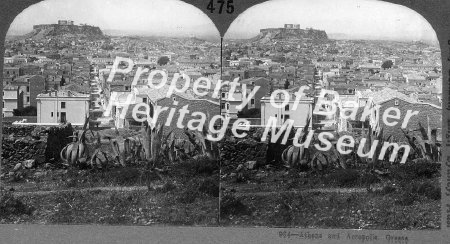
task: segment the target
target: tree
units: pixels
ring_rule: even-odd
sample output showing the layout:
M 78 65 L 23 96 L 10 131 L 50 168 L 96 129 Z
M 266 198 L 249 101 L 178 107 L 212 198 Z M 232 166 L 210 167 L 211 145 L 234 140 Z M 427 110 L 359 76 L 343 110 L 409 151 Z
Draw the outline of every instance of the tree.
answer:
M 384 62 L 383 61 L 382 68 L 384 69 L 388 69 L 392 68 L 393 64 L 392 60 L 388 60 Z
M 13 109 L 13 115 L 16 116 L 37 116 L 37 108 L 32 106 L 30 106 L 20 109 Z
M 252 109 L 247 109 L 240 111 L 238 111 L 238 118 L 260 118 L 261 114 L 261 110 L 257 108 L 250 108 Z
M 66 78 L 62 77 L 60 82 L 60 86 L 65 86 L 65 79 Z
M 163 56 L 159 58 L 157 62 L 157 64 L 161 66 L 165 65 L 170 61 L 168 57 L 167 56 Z
M 286 79 L 285 83 L 284 84 L 284 89 L 289 89 L 290 84 L 289 80 Z

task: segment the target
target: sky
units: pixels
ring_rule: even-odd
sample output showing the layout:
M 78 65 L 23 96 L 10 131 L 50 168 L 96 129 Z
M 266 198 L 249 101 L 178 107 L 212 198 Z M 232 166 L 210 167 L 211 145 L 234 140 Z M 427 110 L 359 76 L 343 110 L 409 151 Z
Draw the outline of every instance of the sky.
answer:
M 72 20 L 77 24 L 87 24 L 98 26 L 103 30 L 123 31 L 128 34 L 140 34 L 182 36 L 209 36 L 214 35 L 219 36 L 219 33 L 211 20 L 203 13 L 198 9 L 184 2 L 176 0 L 64 0 L 45 0 L 26 9 L 16 17 L 9 30 L 9 34 L 23 34 L 31 31 L 34 24 L 48 24 L 57 23 L 58 19 L 67 20 Z
M 420 15 L 414 11 L 403 6 L 374 0 L 284 0 L 272 0 L 255 6 L 249 9 L 238 17 L 232 24 L 228 30 L 224 38 L 249 38 L 259 34 L 259 29 L 266 28 L 270 28 L 283 27 L 285 23 L 300 24 L 301 30 L 310 27 L 316 29 L 324 30 L 329 34 L 342 34 L 353 39 L 373 39 L 404 40 L 408 41 L 415 40 L 437 41 L 436 35 L 430 24 Z
M 348 39 L 371 39 L 402 40 L 406 41 L 417 40 L 432 42 L 437 40 L 435 32 L 429 24 L 421 15 L 403 6 L 372 0 L 271 0 L 248 9 L 237 18 L 232 24 L 225 35 L 225 39 L 234 38 L 250 38 L 256 36 L 261 28 L 270 28 L 281 27 L 286 23 L 300 24 L 301 28 L 311 27 L 315 29 L 325 30 L 331 38 L 338 37 Z M 119 31 L 125 34 L 206 37 L 219 36 L 219 33 L 210 19 L 198 9 L 186 3 L 176 0 L 46 0 L 25 10 L 13 21 L 8 34 L 24 34 L 32 30 L 32 25 L 56 23 L 58 19 L 65 19 L 74 20 L 76 24 L 84 23 L 97 26 L 106 32 L 113 30 L 115 34 Z

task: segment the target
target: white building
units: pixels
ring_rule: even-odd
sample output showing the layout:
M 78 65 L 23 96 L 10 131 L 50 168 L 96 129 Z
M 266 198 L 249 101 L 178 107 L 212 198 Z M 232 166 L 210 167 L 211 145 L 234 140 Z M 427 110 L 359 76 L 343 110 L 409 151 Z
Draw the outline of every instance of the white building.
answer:
M 277 126 L 282 126 L 286 120 L 290 119 L 294 121 L 293 126 L 299 128 L 303 128 L 306 124 L 308 117 L 312 116 L 313 108 L 313 98 L 304 97 L 299 100 L 296 109 L 294 106 L 296 98 L 295 94 L 290 94 L 289 102 L 282 106 L 285 99 L 283 95 L 278 96 L 273 100 L 274 106 L 271 102 L 270 96 L 263 97 L 261 100 L 261 123 L 263 126 L 267 125 L 270 118 L 274 116 L 277 120 Z
M 13 116 L 13 110 L 18 108 L 18 86 L 6 85 L 3 90 L 3 117 L 9 117 Z
M 42 94 L 37 95 L 37 123 L 63 123 L 68 122 L 75 125 L 83 125 L 85 121 L 85 118 L 89 116 L 89 111 L 90 99 L 89 95 L 81 94 L 75 92 L 69 91 L 53 91 L 48 93 Z

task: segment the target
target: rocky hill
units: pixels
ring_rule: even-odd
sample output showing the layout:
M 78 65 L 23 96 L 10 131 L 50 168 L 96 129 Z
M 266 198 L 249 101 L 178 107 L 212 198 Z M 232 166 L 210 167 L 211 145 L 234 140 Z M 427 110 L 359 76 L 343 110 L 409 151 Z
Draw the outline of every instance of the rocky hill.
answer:
M 303 40 L 307 39 L 312 40 L 329 40 L 326 32 L 322 30 L 308 29 L 298 29 L 276 28 L 270 28 L 268 29 L 261 29 L 260 34 L 252 39 L 252 41 L 256 41 L 264 43 L 270 42 L 278 40 Z
M 52 24 L 48 25 L 35 25 L 32 32 L 26 34 L 26 37 L 36 39 L 52 37 L 61 37 L 63 36 L 85 38 L 93 38 L 98 39 L 105 38 L 105 36 L 99 27 L 92 26 L 86 25 L 65 25 Z

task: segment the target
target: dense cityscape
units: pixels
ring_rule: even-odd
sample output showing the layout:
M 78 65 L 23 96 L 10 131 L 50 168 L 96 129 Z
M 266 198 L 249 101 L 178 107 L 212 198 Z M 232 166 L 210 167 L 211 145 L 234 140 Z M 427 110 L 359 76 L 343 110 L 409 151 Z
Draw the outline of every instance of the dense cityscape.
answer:
M 26 190 L 53 190 L 41 195 L 44 200 L 47 195 L 58 194 L 53 210 L 41 215 L 26 214 L 25 218 L 12 214 L 0 219 L 2 224 L 12 222 L 129 224 L 148 225 L 155 224 L 317 227 L 323 228 L 414 229 L 439 229 L 439 171 L 442 118 L 442 70 L 440 48 L 419 41 L 347 40 L 329 39 L 327 31 L 303 27 L 301 23 L 261 29 L 258 35 L 250 39 L 224 39 L 223 43 L 192 37 L 108 36 L 98 27 L 88 24 L 78 24 L 71 20 L 57 20 L 56 24 L 35 24 L 33 31 L 23 36 L 6 36 L 3 75 L 3 110 L 4 134 L 1 178 L 12 191 L 24 192 L 23 202 L 37 205 L 38 212 L 47 208 L 46 201 L 28 197 Z M 134 114 L 141 103 L 148 107 L 147 116 L 159 115 L 153 124 L 137 120 Z M 393 216 L 418 211 L 423 218 L 405 221 L 392 220 L 380 210 L 386 208 Z M 326 115 L 315 114 L 322 98 L 337 106 L 337 111 Z M 248 133 L 241 137 L 230 135 L 234 121 L 243 121 Z M 294 131 L 286 132 L 287 144 L 279 142 L 275 133 L 290 121 Z M 225 140 L 218 142 L 208 139 L 223 124 L 227 125 Z M 174 83 L 180 89 L 187 79 L 191 81 L 188 89 L 166 96 L 169 84 Z M 204 121 L 220 115 L 231 123 L 215 123 L 215 128 L 206 126 Z M 193 83 L 200 80 L 211 82 L 200 97 Z M 120 191 L 119 187 L 130 187 L 127 192 L 100 198 L 101 194 Z M 60 196 L 57 190 L 74 190 L 76 196 Z M 149 72 L 161 70 L 168 76 L 156 76 L 149 81 Z M 100 194 L 77 190 L 98 187 Z M 148 85 L 166 82 L 167 86 L 155 89 Z M 181 112 L 187 105 L 191 113 L 182 117 Z M 81 218 L 74 220 L 65 217 L 79 214 Z M 320 149 L 323 144 L 329 144 L 329 150 Z M 74 206 L 90 210 L 77 212 Z M 248 103 L 243 107 L 238 106 L 248 98 Z M 233 80 L 239 82 L 237 87 L 231 86 Z M 418 180 L 412 186 L 405 181 Z M 88 214 L 101 208 L 100 214 Z M 179 120 L 189 128 L 179 127 Z M 218 84 L 220 95 L 214 96 Z M 98 199 L 98 201 L 84 201 L 79 199 Z M 327 142 L 321 135 L 330 135 Z

